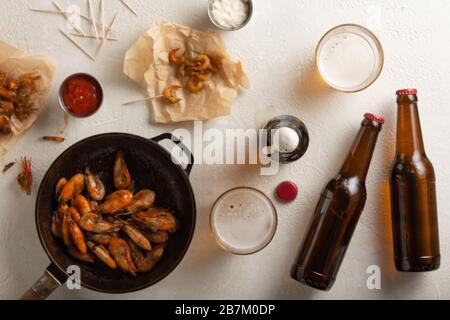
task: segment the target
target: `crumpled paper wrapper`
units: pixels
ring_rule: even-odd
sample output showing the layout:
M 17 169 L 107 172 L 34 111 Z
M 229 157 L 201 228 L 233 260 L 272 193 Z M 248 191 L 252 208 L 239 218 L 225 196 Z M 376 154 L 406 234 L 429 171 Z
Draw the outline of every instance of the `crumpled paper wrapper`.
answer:
M 205 82 L 205 87 L 201 92 L 194 94 L 190 93 L 185 89 L 181 89 L 176 92 L 176 96 L 183 99 L 176 106 L 160 98 L 152 99 L 153 111 L 153 121 L 157 123 L 173 123 L 194 120 L 205 120 L 230 114 L 232 105 L 237 96 L 239 87 L 249 88 L 249 80 L 241 63 L 232 60 L 220 35 L 213 31 L 203 32 L 187 27 L 163 21 L 157 21 L 150 30 L 144 33 L 125 55 L 124 62 L 124 73 L 142 86 L 146 88 L 150 97 L 160 96 L 168 85 L 180 85 L 184 87 L 185 82 L 178 79 L 176 75 L 177 68 L 169 64 L 168 54 L 172 49 L 180 48 L 180 52 L 188 52 L 205 53 L 209 55 L 219 54 L 223 56 L 223 70 L 213 76 L 210 80 Z
M 30 55 L 18 49 L 13 47 L 0 40 L 0 71 L 12 76 L 19 77 L 24 73 L 38 73 L 41 77 L 38 81 L 38 92 L 32 97 L 36 111 L 31 114 L 26 120 L 22 122 L 13 116 L 12 118 L 13 128 L 13 133 L 5 136 L 0 135 L 0 163 L 2 162 L 6 154 L 20 139 L 25 133 L 34 123 L 45 106 L 56 69 L 56 63 L 47 57 L 39 55 Z

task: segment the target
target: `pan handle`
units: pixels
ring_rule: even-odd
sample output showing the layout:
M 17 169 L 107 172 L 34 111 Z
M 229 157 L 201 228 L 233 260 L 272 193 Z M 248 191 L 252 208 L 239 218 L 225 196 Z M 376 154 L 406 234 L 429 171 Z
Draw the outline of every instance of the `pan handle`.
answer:
M 188 156 L 189 160 L 189 162 L 184 170 L 187 174 L 189 176 L 192 170 L 194 163 L 194 156 L 193 156 L 191 151 L 182 143 L 180 139 L 179 139 L 170 133 L 165 133 L 151 139 L 152 140 L 158 143 L 161 141 L 166 140 L 170 140 L 181 148 L 182 151 Z
M 60 286 L 66 281 L 67 277 L 66 275 L 62 275 L 54 264 L 52 263 L 45 271 L 44 273 L 26 293 L 24 293 L 20 300 L 44 300 L 55 290 Z

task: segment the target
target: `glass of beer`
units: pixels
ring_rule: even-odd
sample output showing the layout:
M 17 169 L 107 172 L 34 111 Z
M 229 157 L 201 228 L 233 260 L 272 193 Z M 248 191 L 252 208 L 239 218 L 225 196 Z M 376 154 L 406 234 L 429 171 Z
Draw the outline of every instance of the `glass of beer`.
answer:
M 256 253 L 262 250 L 270 243 L 274 236 L 277 226 L 277 212 L 271 200 L 262 192 L 256 189 L 248 187 L 239 187 L 230 190 L 221 195 L 213 205 L 210 216 L 210 224 L 212 232 L 217 242 L 224 250 L 234 254 L 243 255 L 247 255 Z
M 353 24 L 344 24 L 336 27 L 327 32 L 322 38 L 319 43 L 316 50 L 316 64 L 323 80 L 331 87 L 339 91 L 348 93 L 362 91 L 374 83 L 381 73 L 384 63 L 384 55 L 381 43 L 375 35 L 367 29 L 361 26 Z

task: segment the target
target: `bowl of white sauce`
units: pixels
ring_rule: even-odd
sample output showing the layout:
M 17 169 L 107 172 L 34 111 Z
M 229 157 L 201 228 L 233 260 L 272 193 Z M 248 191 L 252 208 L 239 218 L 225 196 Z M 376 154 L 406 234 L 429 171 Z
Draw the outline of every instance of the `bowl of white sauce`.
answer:
M 235 31 L 240 29 L 247 25 L 251 19 L 253 12 L 253 5 L 252 0 L 208 0 L 208 15 L 212 23 L 218 28 L 227 31 Z
M 337 90 L 343 92 L 357 92 L 365 89 L 374 83 L 382 72 L 384 61 L 384 55 L 382 45 L 376 36 L 369 30 L 361 26 L 353 24 L 344 24 L 336 27 L 330 30 L 323 36 L 318 45 L 316 51 L 316 63 L 319 71 L 323 79 L 328 85 Z

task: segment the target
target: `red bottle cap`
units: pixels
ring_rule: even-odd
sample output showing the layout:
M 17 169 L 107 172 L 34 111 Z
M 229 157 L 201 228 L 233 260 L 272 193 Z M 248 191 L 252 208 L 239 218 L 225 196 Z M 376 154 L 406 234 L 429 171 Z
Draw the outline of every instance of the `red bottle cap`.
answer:
M 416 95 L 417 93 L 417 89 L 411 88 L 409 89 L 402 89 L 397 91 L 396 94 L 397 96 L 410 95 Z
M 278 186 L 276 191 L 277 193 L 278 198 L 283 201 L 288 202 L 295 200 L 298 194 L 298 188 L 297 186 L 294 182 L 290 181 L 287 181 L 283 182 Z
M 381 124 L 384 124 L 385 122 L 384 118 L 380 116 L 370 113 L 367 113 L 363 116 L 367 119 L 377 122 Z

